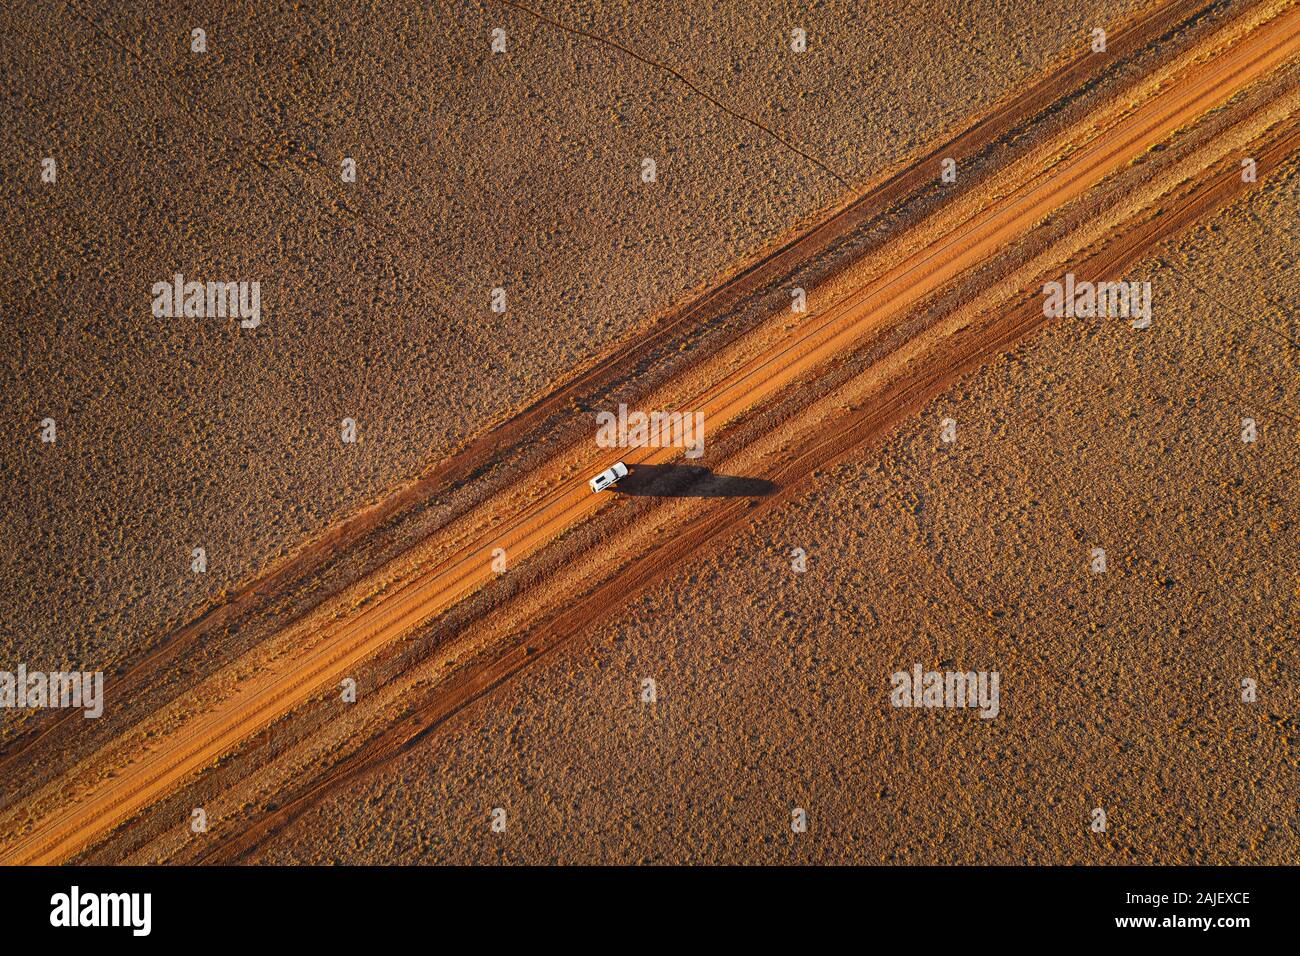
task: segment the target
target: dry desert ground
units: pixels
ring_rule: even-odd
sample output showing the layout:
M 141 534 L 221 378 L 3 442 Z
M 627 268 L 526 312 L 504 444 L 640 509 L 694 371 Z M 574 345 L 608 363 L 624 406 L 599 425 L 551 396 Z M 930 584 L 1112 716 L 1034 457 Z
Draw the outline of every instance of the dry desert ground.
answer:
M 0 671 L 103 673 L 103 716 L 11 703 L 0 714 L 0 863 L 478 863 L 1293 864 L 1297 862 L 1297 353 L 1300 349 L 1300 10 L 1283 0 L 873 2 L 447 3 L 424 4 L 11 6 L 1 13 L 7 117 L 3 310 L 6 542 L 0 550 Z M 597 424 L 619 406 L 700 416 L 702 444 L 605 442 Z M 1050 288 L 1067 277 L 1136 295 L 1132 306 L 1052 312 Z M 188 312 L 184 282 L 258 284 L 237 315 Z M 622 459 L 631 475 L 595 496 L 586 479 Z M 926 674 L 948 675 L 948 696 L 924 697 Z M 953 704 L 953 674 L 973 695 Z

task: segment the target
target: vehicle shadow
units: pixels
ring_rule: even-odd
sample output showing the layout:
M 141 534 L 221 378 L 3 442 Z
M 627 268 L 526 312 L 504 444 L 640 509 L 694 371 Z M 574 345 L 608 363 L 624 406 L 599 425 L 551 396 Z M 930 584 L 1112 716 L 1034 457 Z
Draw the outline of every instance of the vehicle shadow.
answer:
M 632 496 L 694 497 L 761 497 L 772 493 L 778 488 L 773 482 L 763 479 L 717 474 L 704 467 L 677 464 L 655 465 L 629 465 L 629 474 L 613 488 L 617 493 Z

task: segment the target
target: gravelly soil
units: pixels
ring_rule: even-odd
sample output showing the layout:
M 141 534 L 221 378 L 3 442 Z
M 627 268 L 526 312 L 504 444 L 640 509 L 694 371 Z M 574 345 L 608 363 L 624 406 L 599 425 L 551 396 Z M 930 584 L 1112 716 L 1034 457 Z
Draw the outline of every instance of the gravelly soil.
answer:
M 1065 320 L 944 393 L 885 443 L 826 473 L 816 493 L 762 519 L 715 556 L 687 567 L 610 621 L 603 632 L 538 663 L 383 772 L 330 798 L 275 840 L 261 859 L 270 862 L 777 862 L 1296 863 L 1296 625 L 1300 591 L 1296 514 L 1297 278 L 1299 171 L 1296 167 L 1145 261 L 1129 278 L 1153 281 L 1155 325 L 1137 332 L 1121 320 Z M 890 675 L 919 663 L 927 669 L 998 671 L 1000 715 L 984 720 L 973 710 L 891 708 Z M 799 546 L 809 555 L 805 573 L 791 571 L 789 552 Z M 1257 419 L 1258 441 L 1241 441 L 1242 417 Z M 957 442 L 940 441 L 940 419 L 957 421 Z M 642 679 L 656 681 L 658 703 L 639 701 Z M 793 809 L 808 812 L 808 833 L 791 832 Z M 1093 547 L 1106 549 L 1106 573 L 1091 572 Z M 1257 682 L 1258 700 L 1242 702 L 1242 678 Z M 506 809 L 506 832 L 492 833 L 490 813 Z M 1106 811 L 1105 833 L 1089 829 L 1096 807 Z

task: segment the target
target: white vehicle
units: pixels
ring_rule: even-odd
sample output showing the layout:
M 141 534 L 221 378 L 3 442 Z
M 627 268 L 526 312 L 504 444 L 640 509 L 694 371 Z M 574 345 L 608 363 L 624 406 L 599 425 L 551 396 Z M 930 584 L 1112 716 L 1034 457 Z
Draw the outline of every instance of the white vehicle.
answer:
M 588 482 L 593 492 L 600 492 L 610 487 L 629 473 L 628 468 L 623 462 L 619 461 L 611 467 L 597 475 Z

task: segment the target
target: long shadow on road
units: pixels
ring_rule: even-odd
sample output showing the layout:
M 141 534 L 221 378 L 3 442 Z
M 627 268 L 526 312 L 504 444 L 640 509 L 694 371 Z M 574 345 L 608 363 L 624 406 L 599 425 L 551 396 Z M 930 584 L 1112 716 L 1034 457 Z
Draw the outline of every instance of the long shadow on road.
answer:
M 764 479 L 717 474 L 702 466 L 669 464 L 665 465 L 632 465 L 628 475 L 615 486 L 616 493 L 634 496 L 694 497 L 761 497 L 773 493 L 777 487 L 774 483 Z

